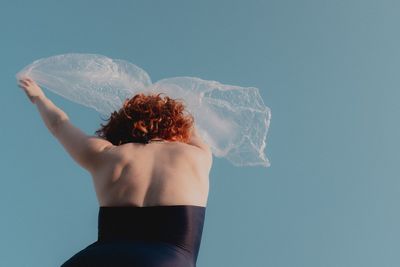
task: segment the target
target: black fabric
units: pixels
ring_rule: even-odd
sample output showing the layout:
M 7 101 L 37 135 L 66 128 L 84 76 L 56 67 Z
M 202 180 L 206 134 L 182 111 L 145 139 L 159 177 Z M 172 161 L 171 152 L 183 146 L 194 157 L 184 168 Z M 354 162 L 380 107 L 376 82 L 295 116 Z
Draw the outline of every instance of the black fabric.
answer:
M 60 267 L 159 267 L 195 267 L 200 246 L 206 207 L 187 205 L 174 205 L 172 206 L 126 207 L 100 207 L 98 221 L 98 240 L 73 256 Z

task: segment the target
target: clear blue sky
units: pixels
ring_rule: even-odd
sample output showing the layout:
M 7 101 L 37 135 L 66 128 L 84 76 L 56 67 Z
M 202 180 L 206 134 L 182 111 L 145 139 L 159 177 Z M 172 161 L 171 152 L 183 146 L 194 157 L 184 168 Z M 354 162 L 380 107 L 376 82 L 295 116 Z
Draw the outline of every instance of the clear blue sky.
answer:
M 202 242 L 198 262 L 198 267 L 294 267 L 400 267 L 400 174 L 399 170 L 400 58 L 400 2 L 392 0 L 357 0 L 338 1 L 333 0 L 215 1 L 37 1 L 5 1 L 0 6 L 0 28 L 1 40 L 0 59 L 1 155 L 0 210 L 0 266 L 55 267 L 96 239 L 98 206 L 89 173 L 76 165 L 45 127 L 36 109 L 16 85 L 14 74 L 35 59 L 70 52 L 96 53 L 128 60 L 148 71 L 153 81 L 172 76 L 194 76 L 229 84 L 258 87 L 265 103 L 273 110 L 266 152 L 271 164 L 271 168 L 253 167 L 237 168 L 224 159 L 215 158 L 211 176 L 210 193 Z M 72 103 L 46 90 L 47 95 L 70 116 L 73 123 L 89 134 L 93 134 L 102 120 L 95 111 Z

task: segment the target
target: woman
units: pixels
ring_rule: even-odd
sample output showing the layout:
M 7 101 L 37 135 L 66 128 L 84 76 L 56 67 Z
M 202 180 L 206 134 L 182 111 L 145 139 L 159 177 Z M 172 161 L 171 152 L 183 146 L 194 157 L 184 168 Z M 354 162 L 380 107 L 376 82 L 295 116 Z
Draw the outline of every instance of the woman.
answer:
M 88 136 L 71 124 L 67 115 L 47 98 L 39 86 L 30 78 L 19 79 L 19 86 L 25 91 L 31 102 L 36 105 L 45 124 L 52 134 L 57 138 L 74 160 L 91 174 L 99 203 L 98 240 L 76 254 L 63 264 L 62 267 L 79 266 L 114 266 L 165 267 L 169 266 L 180 267 L 195 266 L 201 239 L 209 188 L 209 175 L 212 164 L 212 154 L 210 148 L 195 131 L 192 115 L 184 115 L 184 104 L 167 97 L 163 99 L 158 95 L 147 96 L 140 94 L 126 101 L 120 110 L 111 114 L 109 122 L 96 132 L 99 137 Z

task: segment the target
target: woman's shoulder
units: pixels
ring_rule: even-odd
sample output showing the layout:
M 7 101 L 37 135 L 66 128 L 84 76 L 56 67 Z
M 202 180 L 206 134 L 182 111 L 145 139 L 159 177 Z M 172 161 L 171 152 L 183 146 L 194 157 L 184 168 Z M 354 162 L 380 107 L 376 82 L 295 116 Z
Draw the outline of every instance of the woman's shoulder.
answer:
M 212 165 L 213 159 L 211 149 L 206 149 L 202 147 L 199 147 L 185 143 L 175 141 L 177 142 L 161 142 L 145 144 L 137 143 L 129 143 L 115 147 L 111 150 L 109 152 L 112 158 L 121 163 L 134 162 L 138 164 L 143 161 L 147 162 L 152 161 L 158 165 L 167 162 L 169 167 L 174 164 L 177 164 L 176 168 L 184 162 L 186 166 L 191 166 L 197 169 L 201 169 L 210 170 Z
M 211 149 L 208 145 L 204 144 L 201 146 L 199 146 L 187 143 L 179 142 L 168 142 L 170 143 L 166 143 L 164 147 L 167 149 L 169 148 L 178 154 L 182 155 L 184 157 L 188 157 L 192 159 L 200 161 L 203 163 L 207 163 L 211 164 L 212 162 L 212 153 Z

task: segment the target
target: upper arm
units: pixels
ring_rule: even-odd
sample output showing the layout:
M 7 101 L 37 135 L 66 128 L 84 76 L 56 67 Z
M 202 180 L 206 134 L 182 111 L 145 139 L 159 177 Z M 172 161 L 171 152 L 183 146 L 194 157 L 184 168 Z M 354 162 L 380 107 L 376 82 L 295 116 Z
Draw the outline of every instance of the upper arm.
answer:
M 93 172 L 95 168 L 100 161 L 102 153 L 111 148 L 115 146 L 112 143 L 104 139 L 98 137 L 92 136 L 88 136 L 78 128 L 73 125 L 69 120 L 64 120 L 57 123 L 53 128 L 52 133 L 58 140 L 69 154 L 77 163 L 88 171 Z

